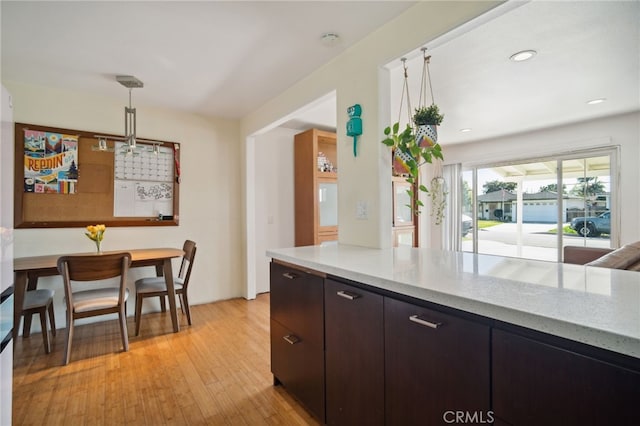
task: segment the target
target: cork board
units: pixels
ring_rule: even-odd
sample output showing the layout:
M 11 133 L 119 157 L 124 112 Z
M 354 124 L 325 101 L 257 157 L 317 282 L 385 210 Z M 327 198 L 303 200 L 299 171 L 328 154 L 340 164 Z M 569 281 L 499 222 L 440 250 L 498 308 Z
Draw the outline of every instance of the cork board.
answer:
M 86 226 L 92 224 L 103 223 L 108 226 L 175 226 L 179 224 L 179 156 L 180 152 L 178 143 L 158 141 L 138 142 L 140 149 L 151 151 L 154 144 L 160 146 L 164 154 L 172 156 L 166 160 L 171 163 L 173 172 L 169 184 L 170 200 L 165 202 L 172 203 L 171 215 L 160 218 L 151 212 L 148 216 L 114 216 L 114 188 L 116 184 L 115 165 L 116 145 L 122 146 L 121 137 L 114 135 L 20 123 L 15 123 L 15 165 L 14 216 L 15 228 L 69 227 Z M 69 193 L 48 193 L 48 191 L 30 192 L 31 179 L 25 179 L 25 131 L 30 131 L 55 133 L 77 137 L 77 182 L 73 183 Z M 98 142 L 98 135 L 114 138 L 107 140 L 107 151 L 97 150 Z

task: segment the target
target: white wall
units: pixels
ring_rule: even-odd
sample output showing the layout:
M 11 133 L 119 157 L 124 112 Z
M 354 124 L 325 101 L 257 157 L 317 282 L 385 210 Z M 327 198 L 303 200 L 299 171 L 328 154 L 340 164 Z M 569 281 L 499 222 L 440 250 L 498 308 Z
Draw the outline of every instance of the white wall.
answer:
M 625 244 L 640 240 L 640 225 L 638 221 L 640 214 L 640 170 L 638 166 L 640 159 L 640 112 L 635 112 L 601 119 L 561 126 L 495 139 L 442 147 L 446 151 L 445 164 L 459 163 L 477 165 L 495 162 L 541 157 L 606 146 L 620 146 L 620 178 L 619 205 L 623 230 L 620 234 L 620 243 Z
M 143 105 L 136 105 L 134 93 L 134 105 L 137 109 L 138 137 L 181 142 L 180 226 L 176 227 L 108 227 L 102 247 L 107 250 L 153 247 L 181 247 L 185 239 L 193 239 L 197 244 L 198 250 L 191 278 L 190 303 L 197 304 L 241 296 L 244 287 L 242 261 L 242 232 L 240 186 L 242 165 L 239 140 L 239 122 L 232 120 L 213 119 L 176 111 L 147 108 Z M 5 84 L 14 97 L 14 121 L 63 128 L 118 134 L 123 134 L 123 109 L 127 100 L 125 91 L 119 98 L 106 98 L 42 87 L 29 86 L 6 81 Z M 85 237 L 83 228 L 61 228 L 57 229 L 20 229 L 15 231 L 15 257 L 94 250 L 92 242 Z M 63 291 L 59 277 L 41 278 L 42 286 L 56 289 L 55 307 L 59 327 L 64 327 Z M 154 274 L 151 268 L 132 269 L 131 283 L 140 276 Z M 155 308 L 154 301 L 145 301 L 145 308 Z M 133 313 L 134 303 L 129 303 L 129 314 Z
M 255 149 L 256 167 L 255 171 L 256 213 L 255 258 L 256 262 L 256 293 L 261 293 L 269 291 L 269 259 L 265 254 L 267 249 L 290 247 L 295 245 L 294 182 L 294 136 L 301 131 L 282 128 L 276 128 L 255 138 Z

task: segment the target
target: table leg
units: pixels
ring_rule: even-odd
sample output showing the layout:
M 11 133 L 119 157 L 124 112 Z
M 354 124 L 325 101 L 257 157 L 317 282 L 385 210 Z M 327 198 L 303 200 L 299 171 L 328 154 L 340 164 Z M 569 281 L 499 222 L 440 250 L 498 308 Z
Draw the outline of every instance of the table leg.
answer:
M 166 258 L 168 259 L 164 259 L 163 266 L 163 270 L 167 288 L 170 311 L 173 327 L 174 332 L 178 332 L 180 328 L 177 316 L 176 302 L 175 297 L 174 281 L 173 276 L 171 258 Z
M 27 271 L 18 271 L 15 273 L 14 294 L 14 310 L 13 331 L 12 333 L 14 341 L 17 339 L 20 324 L 21 316 L 27 284 Z M 16 346 L 14 342 L 14 344 L 14 349 Z

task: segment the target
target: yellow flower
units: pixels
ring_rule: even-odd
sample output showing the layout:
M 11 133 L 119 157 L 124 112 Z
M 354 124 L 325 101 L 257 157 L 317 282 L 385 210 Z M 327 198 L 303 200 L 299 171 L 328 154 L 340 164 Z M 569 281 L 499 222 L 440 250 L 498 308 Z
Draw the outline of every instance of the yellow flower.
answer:
M 85 232 L 85 235 L 90 239 L 94 241 L 102 241 L 104 237 L 104 233 L 107 227 L 103 224 L 99 224 L 97 225 L 90 225 L 86 227 L 87 232 Z

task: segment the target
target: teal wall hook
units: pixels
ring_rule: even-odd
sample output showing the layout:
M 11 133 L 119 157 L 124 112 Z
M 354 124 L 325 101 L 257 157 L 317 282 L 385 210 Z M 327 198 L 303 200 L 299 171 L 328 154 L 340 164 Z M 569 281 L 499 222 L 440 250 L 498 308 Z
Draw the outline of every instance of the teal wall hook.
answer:
M 362 119 L 360 118 L 362 111 L 360 104 L 356 104 L 347 108 L 347 113 L 350 117 L 347 123 L 346 128 L 347 136 L 353 136 L 353 154 L 355 158 L 357 155 L 357 136 L 362 135 Z

